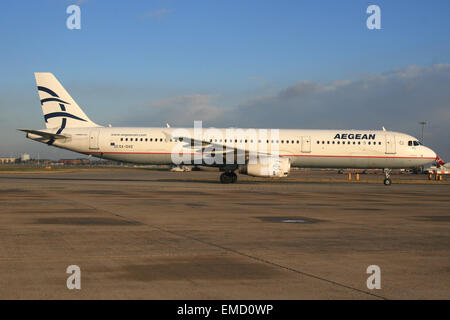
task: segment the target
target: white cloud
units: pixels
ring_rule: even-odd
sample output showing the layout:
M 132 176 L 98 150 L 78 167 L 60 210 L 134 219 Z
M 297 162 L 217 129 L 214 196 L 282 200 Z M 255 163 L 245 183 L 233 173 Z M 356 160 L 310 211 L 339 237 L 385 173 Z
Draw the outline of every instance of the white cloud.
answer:
M 158 122 L 163 123 L 164 121 L 168 122 L 172 125 L 179 126 L 192 126 L 195 120 L 210 121 L 216 121 L 223 116 L 224 110 L 214 105 L 214 100 L 218 96 L 203 94 L 190 94 L 181 96 L 162 99 L 157 100 L 146 103 L 141 107 L 141 111 L 138 116 L 141 120 L 142 118 L 153 119 L 158 119 Z M 133 119 L 128 119 L 127 122 L 132 122 L 137 119 L 134 116 Z

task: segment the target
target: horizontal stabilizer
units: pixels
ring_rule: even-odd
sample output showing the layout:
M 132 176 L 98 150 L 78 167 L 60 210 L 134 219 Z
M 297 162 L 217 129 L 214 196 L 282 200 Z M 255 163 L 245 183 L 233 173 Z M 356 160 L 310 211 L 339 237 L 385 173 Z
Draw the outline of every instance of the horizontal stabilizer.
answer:
M 59 134 L 51 133 L 37 130 L 25 129 L 17 129 L 17 130 L 32 134 L 40 136 L 44 138 L 45 139 L 66 139 L 67 137 L 67 136 Z

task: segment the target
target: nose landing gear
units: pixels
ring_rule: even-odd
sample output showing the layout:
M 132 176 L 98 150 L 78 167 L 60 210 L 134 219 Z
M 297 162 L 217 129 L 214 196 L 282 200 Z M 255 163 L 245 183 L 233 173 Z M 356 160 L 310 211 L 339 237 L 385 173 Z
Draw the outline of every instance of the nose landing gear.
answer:
M 235 183 L 237 180 L 237 175 L 232 171 L 227 171 L 220 175 L 220 182 L 224 184 L 233 183 Z
M 385 177 L 384 181 L 384 185 L 389 186 L 392 184 L 392 179 L 391 181 L 390 175 L 392 170 L 386 168 L 385 170 L 384 168 L 384 173 Z

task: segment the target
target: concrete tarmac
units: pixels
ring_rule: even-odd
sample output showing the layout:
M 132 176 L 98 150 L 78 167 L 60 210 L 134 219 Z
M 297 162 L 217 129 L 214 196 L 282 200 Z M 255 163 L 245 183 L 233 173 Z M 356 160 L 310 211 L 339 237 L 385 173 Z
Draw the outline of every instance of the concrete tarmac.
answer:
M 182 173 L 136 169 L 122 170 L 90 169 L 64 172 L 24 173 L 0 173 L 0 299 L 450 299 L 450 185 L 445 183 L 414 183 L 409 176 L 394 176 L 394 185 L 387 187 L 378 182 L 383 178 L 375 177 L 376 183 L 346 183 L 342 175 L 328 178 L 326 173 L 318 173 L 317 182 L 306 180 L 303 173 L 295 172 L 286 180 L 265 180 L 239 176 L 239 183 L 227 185 L 217 183 L 219 172 L 192 172 Z M 77 264 L 81 269 L 81 290 L 68 290 L 66 267 Z M 375 264 L 381 268 L 381 289 L 368 289 L 366 268 Z

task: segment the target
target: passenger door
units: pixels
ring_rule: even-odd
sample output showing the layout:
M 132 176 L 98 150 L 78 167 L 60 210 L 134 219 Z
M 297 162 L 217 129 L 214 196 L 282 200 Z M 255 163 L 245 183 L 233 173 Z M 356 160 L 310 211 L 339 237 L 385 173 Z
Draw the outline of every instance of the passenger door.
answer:
M 91 129 L 89 135 L 89 149 L 92 150 L 98 150 L 99 148 L 99 136 L 100 130 L 98 129 Z
M 395 136 L 391 135 L 387 135 L 385 136 L 386 154 L 395 154 L 396 152 L 396 145 Z
M 311 151 L 311 140 L 310 136 L 302 136 L 301 139 L 301 151 L 304 153 L 310 153 Z

